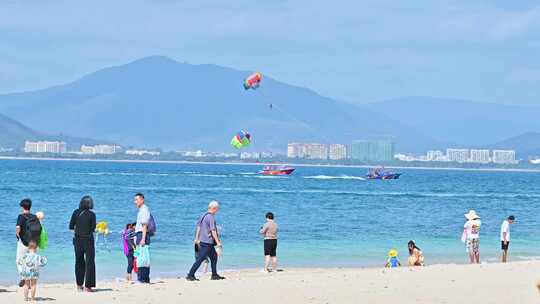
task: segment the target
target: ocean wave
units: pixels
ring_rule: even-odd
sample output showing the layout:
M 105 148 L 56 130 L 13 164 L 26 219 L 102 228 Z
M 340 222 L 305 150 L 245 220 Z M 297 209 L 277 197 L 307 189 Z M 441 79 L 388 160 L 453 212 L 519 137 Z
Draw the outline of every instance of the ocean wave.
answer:
M 171 174 L 165 173 L 155 173 L 135 172 L 75 172 L 74 174 L 80 175 L 101 176 L 112 176 L 116 175 L 123 176 L 168 176 Z
M 355 180 L 365 180 L 365 178 L 357 176 L 342 175 L 336 176 L 321 175 L 318 175 L 314 176 L 305 176 L 302 178 L 308 179 L 312 179 L 327 180 L 336 179 Z
M 540 256 L 528 256 L 518 255 L 514 257 L 519 260 L 529 261 L 533 261 L 540 260 Z
M 190 174 L 187 176 L 202 177 L 216 177 L 220 178 L 225 177 L 230 177 L 230 175 L 220 174 L 208 174 L 196 173 L 194 174 Z

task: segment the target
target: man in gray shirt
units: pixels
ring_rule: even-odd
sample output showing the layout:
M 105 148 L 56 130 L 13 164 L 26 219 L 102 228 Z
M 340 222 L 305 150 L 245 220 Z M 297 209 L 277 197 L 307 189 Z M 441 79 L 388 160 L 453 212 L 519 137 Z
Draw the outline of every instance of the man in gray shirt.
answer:
M 195 274 L 203 261 L 208 257 L 210 261 L 212 272 L 211 280 L 221 280 L 225 278 L 217 274 L 217 267 L 218 253 L 216 250 L 216 246 L 221 252 L 222 245 L 218 233 L 214 215 L 219 211 L 219 203 L 216 201 L 211 201 L 208 206 L 208 210 L 197 222 L 194 244 L 199 246 L 199 252 L 196 260 L 189 272 L 186 278 L 189 281 L 197 281 Z
M 136 225 L 135 229 L 136 237 L 136 244 L 139 246 L 146 246 L 150 245 L 150 236 L 148 233 L 148 225 L 150 221 L 151 215 L 149 208 L 146 206 L 145 201 L 144 195 L 141 193 L 137 193 L 134 197 L 134 203 L 138 210 Z M 138 282 L 143 283 L 150 283 L 150 267 L 138 267 Z

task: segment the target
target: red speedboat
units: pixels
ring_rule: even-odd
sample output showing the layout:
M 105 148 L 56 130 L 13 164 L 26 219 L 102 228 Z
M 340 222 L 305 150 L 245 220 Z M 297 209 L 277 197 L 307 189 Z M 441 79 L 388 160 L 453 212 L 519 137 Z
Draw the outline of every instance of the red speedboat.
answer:
M 259 172 L 260 174 L 265 175 L 271 176 L 288 175 L 292 174 L 295 170 L 295 168 L 284 166 L 265 166 L 262 171 Z

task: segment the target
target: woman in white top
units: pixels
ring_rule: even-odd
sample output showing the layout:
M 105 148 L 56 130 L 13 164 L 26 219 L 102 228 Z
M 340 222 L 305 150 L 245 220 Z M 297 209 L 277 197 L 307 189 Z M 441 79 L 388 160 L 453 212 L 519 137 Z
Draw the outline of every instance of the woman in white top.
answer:
M 469 213 L 465 214 L 467 221 L 464 226 L 464 229 L 462 237 L 462 241 L 466 243 L 467 251 L 469 255 L 471 265 L 472 264 L 480 264 L 479 236 L 480 229 L 481 223 L 480 218 L 474 210 L 470 210 Z

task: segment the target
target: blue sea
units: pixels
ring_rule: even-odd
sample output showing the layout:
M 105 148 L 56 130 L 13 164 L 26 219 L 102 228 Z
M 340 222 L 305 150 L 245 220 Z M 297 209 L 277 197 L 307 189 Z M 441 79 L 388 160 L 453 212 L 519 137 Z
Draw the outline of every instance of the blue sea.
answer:
M 18 203 L 22 198 L 31 197 L 34 203 L 33 211 L 45 211 L 46 217 L 43 223 L 49 234 L 49 248 L 42 252 L 50 261 L 42 273 L 42 281 L 73 281 L 74 255 L 72 245 L 72 234 L 68 229 L 70 216 L 82 196 L 88 194 L 93 196 L 98 220 L 107 221 L 113 233 L 97 244 L 97 264 L 98 280 L 109 280 L 124 276 L 126 262 L 122 252 L 119 233 L 123 226 L 137 218 L 132 196 L 137 192 L 143 192 L 157 222 L 158 232 L 151 246 L 153 277 L 169 277 L 184 276 L 193 261 L 193 238 L 195 221 L 204 212 L 209 200 L 219 200 L 223 206 L 217 218 L 224 244 L 224 254 L 219 263 L 220 269 L 262 268 L 262 242 L 258 231 L 264 222 L 264 213 L 273 211 L 280 226 L 278 254 L 282 267 L 354 267 L 383 265 L 389 248 L 397 248 L 402 260 L 406 261 L 408 240 L 414 239 L 425 254 L 427 263 L 467 263 L 465 246 L 460 241 L 465 212 L 474 208 L 482 218 L 481 239 L 482 261 L 496 262 L 499 256 L 499 231 L 501 222 L 511 213 L 518 219 L 512 227 L 511 260 L 535 259 L 540 256 L 540 172 L 502 172 L 404 169 L 402 179 L 392 181 L 371 181 L 363 179 L 365 168 L 301 167 L 290 177 L 267 177 L 256 175 L 261 166 L 241 165 L 23 160 L 0 160 L 0 217 L 4 219 L 0 229 L 0 285 L 18 281 L 15 265 L 15 224 L 19 209 Z

